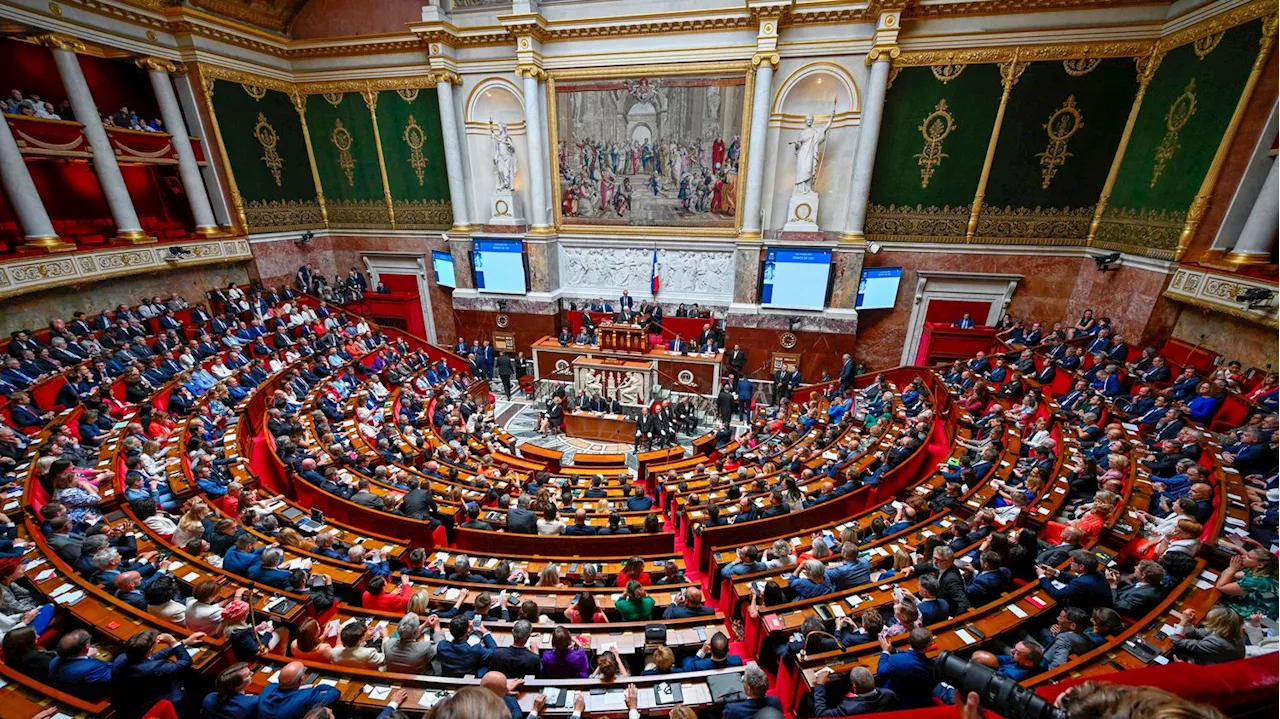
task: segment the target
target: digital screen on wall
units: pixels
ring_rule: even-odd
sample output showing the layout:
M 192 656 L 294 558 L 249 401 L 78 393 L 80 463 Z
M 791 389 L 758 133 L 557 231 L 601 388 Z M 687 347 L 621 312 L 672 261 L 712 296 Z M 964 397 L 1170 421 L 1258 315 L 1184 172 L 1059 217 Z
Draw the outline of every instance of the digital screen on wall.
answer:
M 857 295 L 855 310 L 892 308 L 895 304 L 902 273 L 902 268 L 863 268 Z
M 831 250 L 785 249 L 770 249 L 767 253 L 764 268 L 762 284 L 762 306 L 769 307 L 795 309 L 823 310 L 826 300 L 831 260 Z
M 433 268 L 436 275 L 436 280 L 438 285 L 452 288 L 456 287 L 455 269 L 452 255 L 448 252 L 432 250 L 432 256 Z
M 482 240 L 478 239 L 473 242 L 473 270 L 478 290 L 494 293 L 525 294 L 526 284 L 522 242 L 518 240 Z

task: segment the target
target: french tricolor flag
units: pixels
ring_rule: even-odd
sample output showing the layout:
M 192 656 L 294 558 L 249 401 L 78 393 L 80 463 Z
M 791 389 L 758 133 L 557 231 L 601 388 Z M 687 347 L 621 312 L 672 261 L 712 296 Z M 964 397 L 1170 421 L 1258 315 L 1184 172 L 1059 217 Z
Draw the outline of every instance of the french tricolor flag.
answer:
M 657 251 L 655 248 L 652 255 L 651 286 L 651 291 L 654 296 L 658 294 L 660 287 L 660 270 Z

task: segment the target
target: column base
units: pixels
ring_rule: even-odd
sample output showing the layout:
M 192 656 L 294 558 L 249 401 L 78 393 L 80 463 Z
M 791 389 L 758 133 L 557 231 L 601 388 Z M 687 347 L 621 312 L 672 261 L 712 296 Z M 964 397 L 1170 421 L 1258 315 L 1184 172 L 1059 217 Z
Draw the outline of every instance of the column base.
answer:
M 838 243 L 849 245 L 866 245 L 867 241 L 864 233 L 860 232 L 841 232 L 838 236 Z
M 450 232 L 457 233 L 469 233 L 477 231 L 480 226 L 472 223 L 468 223 L 466 224 L 455 224 L 450 230 Z
M 35 249 L 51 253 L 66 252 L 73 251 L 77 248 L 75 244 L 66 242 L 56 235 L 44 236 L 25 237 L 23 247 L 30 249 Z
M 204 226 L 195 228 L 194 234 L 200 237 L 209 238 L 221 237 L 225 234 L 219 227 L 213 226 Z
M 762 242 L 762 233 L 759 229 L 751 230 L 744 229 L 739 231 L 737 238 L 738 242 Z
M 526 235 L 534 237 L 548 237 L 556 235 L 556 230 L 554 226 L 548 225 L 534 225 L 527 230 Z
M 1270 264 L 1270 255 L 1266 253 L 1236 252 L 1229 252 L 1222 260 L 1223 263 L 1235 267 Z
M 133 244 L 148 244 L 157 242 L 157 238 L 146 234 L 144 230 L 124 230 L 119 232 L 111 241 Z

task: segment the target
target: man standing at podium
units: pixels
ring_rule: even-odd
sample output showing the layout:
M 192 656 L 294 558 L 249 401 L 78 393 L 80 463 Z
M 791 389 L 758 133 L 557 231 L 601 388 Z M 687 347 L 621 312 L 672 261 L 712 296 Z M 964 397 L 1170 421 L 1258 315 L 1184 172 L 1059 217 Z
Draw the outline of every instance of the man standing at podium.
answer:
M 502 384 L 506 399 L 511 400 L 511 387 L 512 379 L 515 369 L 510 354 L 504 351 L 498 354 L 495 360 L 495 367 Z
M 630 313 L 633 309 L 633 300 L 629 295 L 628 290 L 623 289 L 622 295 L 619 299 L 619 312 L 625 312 Z

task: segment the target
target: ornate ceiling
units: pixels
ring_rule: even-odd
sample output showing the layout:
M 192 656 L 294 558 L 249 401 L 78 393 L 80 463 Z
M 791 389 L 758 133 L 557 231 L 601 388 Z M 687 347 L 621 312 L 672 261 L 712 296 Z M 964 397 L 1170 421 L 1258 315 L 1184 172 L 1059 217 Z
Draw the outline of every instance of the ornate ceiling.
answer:
M 276 32 L 287 34 L 292 23 L 309 0 L 186 0 L 185 4 L 231 19 L 252 24 Z M 170 5 L 182 5 L 184 0 L 171 0 Z M 363 0 L 354 0 L 358 5 Z

